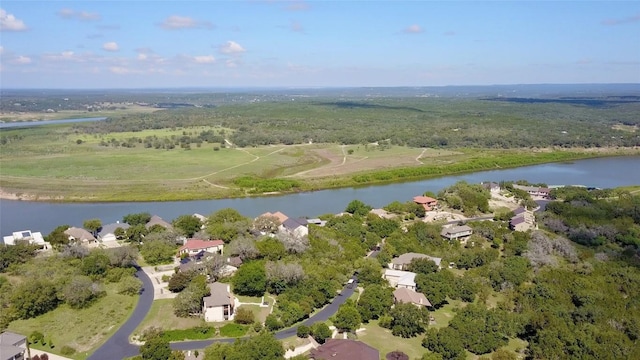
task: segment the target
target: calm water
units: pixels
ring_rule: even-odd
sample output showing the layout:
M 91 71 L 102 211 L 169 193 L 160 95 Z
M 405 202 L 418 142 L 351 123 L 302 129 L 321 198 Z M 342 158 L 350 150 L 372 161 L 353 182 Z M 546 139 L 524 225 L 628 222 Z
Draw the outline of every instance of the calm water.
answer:
M 101 121 L 107 119 L 107 117 L 94 117 L 90 118 L 65 119 L 55 120 L 30 121 L 26 122 L 14 122 L 0 123 L 0 129 L 32 127 L 45 125 L 60 124 L 71 123 L 86 122 Z
M 342 212 L 351 200 L 358 199 L 375 207 L 381 207 L 397 200 L 403 202 L 427 191 L 437 192 L 461 180 L 471 183 L 478 183 L 482 181 L 493 181 L 525 179 L 534 183 L 546 183 L 550 185 L 569 184 L 609 188 L 632 185 L 640 185 L 640 156 L 633 156 L 582 160 L 570 163 L 545 164 L 504 170 L 485 171 L 461 175 L 421 181 L 355 188 L 338 189 L 269 197 L 194 201 L 131 203 L 95 203 L 73 204 L 46 203 L 0 200 L 0 235 L 7 235 L 14 231 L 29 229 L 47 234 L 58 225 L 82 226 L 84 220 L 92 218 L 100 218 L 104 225 L 121 219 L 125 214 L 140 212 L 148 212 L 156 214 L 169 221 L 180 215 L 198 213 L 206 215 L 223 208 L 235 208 L 245 216 L 254 217 L 268 211 L 281 211 L 290 216 L 302 216 L 315 217 L 322 214 Z

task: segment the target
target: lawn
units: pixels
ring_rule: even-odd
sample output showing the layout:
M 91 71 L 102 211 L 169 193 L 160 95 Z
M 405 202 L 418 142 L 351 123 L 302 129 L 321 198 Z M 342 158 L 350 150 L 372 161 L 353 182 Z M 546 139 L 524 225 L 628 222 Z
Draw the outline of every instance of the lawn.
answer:
M 65 345 L 76 349 L 77 353 L 71 357 L 77 359 L 84 359 L 112 335 L 117 329 L 130 315 L 139 297 L 115 294 L 115 285 L 110 284 L 105 286 L 108 294 L 88 308 L 79 310 L 70 308 L 65 304 L 50 312 L 32 319 L 13 321 L 9 326 L 10 330 L 27 336 L 32 332 L 37 330 L 44 334 L 45 339 L 50 340 L 54 345 L 53 350 L 48 346 L 35 345 L 34 347 L 40 349 L 59 354 L 60 349 Z
M 266 318 L 269 314 L 272 307 L 271 303 L 269 307 L 261 307 L 257 305 L 243 305 L 239 306 L 242 308 L 246 308 L 250 309 L 253 313 L 255 318 L 255 321 L 264 322 Z
M 425 352 L 429 352 L 421 346 L 423 335 L 407 339 L 399 337 L 393 336 L 390 330 L 378 326 L 378 321 L 374 320 L 363 326 L 366 330 L 357 333 L 357 337 L 358 339 L 379 350 L 382 359 L 388 353 L 394 351 L 399 350 L 408 355 L 410 359 L 416 359 L 421 357 Z
M 164 329 L 189 329 L 203 324 L 203 320 L 199 318 L 183 318 L 175 316 L 173 312 L 173 299 L 161 299 L 153 301 L 152 306 L 146 317 L 134 332 L 134 335 L 139 335 L 146 329 L 152 327 L 156 327 Z
M 445 305 L 435 311 L 431 312 L 431 314 L 435 320 L 435 324 L 431 324 L 430 327 L 439 328 L 446 327 L 453 318 L 455 316 L 454 309 L 459 308 L 462 303 L 460 300 L 449 300 L 448 304 Z

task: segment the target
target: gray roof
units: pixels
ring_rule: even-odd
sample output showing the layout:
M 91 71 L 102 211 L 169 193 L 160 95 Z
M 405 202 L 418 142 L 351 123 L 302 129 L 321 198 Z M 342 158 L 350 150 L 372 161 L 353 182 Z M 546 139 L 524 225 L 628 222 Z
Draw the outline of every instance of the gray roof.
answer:
M 15 333 L 9 331 L 5 331 L 0 334 L 0 344 L 3 345 L 15 345 L 21 342 L 26 340 L 26 336 L 25 336 Z
M 512 218 L 511 217 L 510 224 L 513 226 L 524 223 L 525 221 L 525 220 L 524 216 L 516 216 Z
M 106 235 L 109 234 L 114 234 L 116 229 L 118 228 L 122 228 L 124 230 L 129 229 L 130 225 L 126 223 L 113 223 L 102 226 L 102 230 L 98 233 L 101 237 Z
M 167 229 L 171 229 L 173 228 L 171 224 L 167 222 L 160 217 L 156 215 L 153 215 L 147 224 L 145 225 L 147 229 L 148 229 L 155 225 L 159 225 Z
M 17 355 L 19 355 L 23 354 L 26 350 L 26 348 L 23 348 L 10 345 L 6 345 L 0 344 L 0 359 L 12 359 L 16 358 Z
M 472 228 L 466 225 L 461 225 L 463 226 L 456 226 L 448 228 L 445 228 L 443 229 L 441 234 L 443 235 L 450 234 L 455 234 L 468 231 L 472 231 Z
M 85 241 L 83 240 L 94 241 L 96 240 L 94 236 L 88 231 L 82 228 L 75 227 L 71 227 L 64 231 L 65 234 L 72 237 L 76 240 Z
M 297 219 L 291 218 L 286 219 L 282 224 L 285 228 L 292 230 L 297 228 L 301 226 L 307 226 L 307 220 L 301 218 Z
M 430 256 L 425 254 L 416 253 L 410 252 L 412 253 L 407 253 L 403 254 L 396 258 L 392 259 L 392 263 L 395 264 L 401 265 L 408 264 L 415 258 L 428 258 L 428 259 L 433 261 L 439 267 L 442 260 L 441 258 L 433 257 Z
M 230 285 L 223 283 L 216 282 L 209 284 L 211 295 L 203 298 L 204 305 L 207 307 L 212 307 L 225 305 L 229 305 L 233 304 L 232 296 L 228 291 L 228 286 Z

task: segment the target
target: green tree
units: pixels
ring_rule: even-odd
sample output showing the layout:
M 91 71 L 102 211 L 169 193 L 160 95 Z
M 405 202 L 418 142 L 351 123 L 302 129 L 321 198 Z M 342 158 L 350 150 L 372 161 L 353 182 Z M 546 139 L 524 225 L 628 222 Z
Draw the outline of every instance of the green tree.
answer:
M 45 313 L 54 309 L 58 306 L 59 302 L 56 286 L 52 283 L 45 280 L 35 279 L 30 280 L 20 284 L 15 287 L 10 299 L 11 309 L 19 319 L 29 319 Z
M 262 296 L 266 290 L 267 281 L 264 263 L 260 261 L 255 261 L 244 264 L 235 274 L 232 281 L 234 288 L 234 292 L 240 295 L 257 296 Z
M 81 270 L 83 274 L 95 278 L 100 278 L 104 276 L 111 265 L 111 261 L 108 255 L 102 250 L 99 249 L 91 251 L 89 255 L 82 259 Z
M 201 230 L 202 224 L 199 219 L 192 215 L 182 215 L 173 220 L 173 226 L 178 229 L 186 236 L 190 238 L 197 232 Z
M 84 221 L 83 223 L 83 227 L 90 232 L 95 238 L 101 229 L 102 228 L 102 224 L 101 220 L 97 218 L 92 218 L 94 219 L 89 219 Z
M 331 338 L 332 334 L 331 330 L 327 324 L 323 322 L 316 322 L 318 323 L 314 323 L 311 327 L 311 333 L 314 339 L 317 343 L 323 344 L 325 343 L 327 339 Z
M 423 333 L 427 329 L 429 322 L 429 314 L 425 307 L 418 307 L 412 304 L 399 303 L 390 311 L 390 315 L 393 319 L 391 324 L 392 334 L 395 336 L 400 336 L 405 338 L 409 338 Z
M 393 304 L 393 292 L 391 288 L 385 285 L 368 285 L 360 296 L 357 303 L 357 308 L 361 316 L 362 321 L 366 323 L 370 320 L 378 318 L 388 312 Z
M 426 331 L 426 335 L 422 341 L 422 346 L 433 352 L 440 354 L 443 360 L 466 360 L 466 353 L 461 339 L 458 333 L 454 329 L 447 327 L 439 330 L 432 328 Z
M 123 217 L 123 222 L 128 224 L 133 227 L 133 226 L 140 225 L 145 225 L 150 221 L 151 217 L 151 215 L 147 212 L 144 212 L 140 213 L 136 213 L 128 214 Z
M 187 317 L 193 314 L 198 314 L 202 312 L 203 297 L 210 295 L 210 290 L 207 284 L 206 278 L 202 275 L 198 275 L 192 279 L 191 283 L 187 287 L 187 288 L 180 293 L 174 298 L 173 305 L 175 315 L 181 317 Z
M 77 309 L 87 307 L 96 299 L 100 296 L 105 294 L 105 293 L 98 284 L 94 283 L 89 277 L 83 276 L 76 276 L 64 287 L 62 292 L 65 302 L 71 307 Z
M 311 331 L 311 330 L 308 326 L 304 325 L 299 325 L 296 332 L 297 337 L 302 338 L 306 338 L 310 335 Z
M 275 261 L 280 259 L 285 256 L 287 252 L 282 242 L 274 238 L 269 237 L 255 243 L 256 246 L 261 256 L 269 260 Z
M 170 359 L 171 355 L 171 350 L 170 346 L 169 341 L 165 339 L 161 336 L 156 336 L 146 339 L 145 343 L 140 347 L 140 353 L 143 360 L 166 360 Z
M 340 306 L 333 318 L 333 322 L 337 329 L 341 331 L 345 331 L 352 332 L 358 329 L 362 322 L 362 319 L 354 302 L 348 299 L 344 304 Z
M 191 281 L 197 274 L 196 272 L 192 271 L 179 271 L 171 276 L 168 283 L 168 289 L 172 292 L 177 293 L 182 291 L 189 285 Z
M 154 240 L 149 241 L 145 241 L 141 246 L 140 253 L 144 257 L 145 261 L 151 265 L 165 264 L 172 263 L 174 257 L 176 253 L 176 248 L 175 246 L 164 241 Z
M 234 322 L 241 324 L 251 324 L 255 321 L 255 316 L 252 310 L 246 307 L 239 307 L 235 313 L 234 318 Z
M 69 236 L 63 232 L 71 227 L 68 225 L 60 225 L 53 230 L 49 235 L 45 236 L 45 241 L 49 242 L 52 246 L 57 247 L 63 245 L 69 244 Z
M 130 242 L 138 243 L 142 242 L 144 238 L 149 232 L 145 226 L 144 224 L 135 224 L 137 225 L 133 225 L 126 230 L 127 237 Z
M 372 207 L 366 204 L 361 201 L 356 199 L 357 200 L 352 200 L 347 206 L 345 209 L 345 212 L 355 215 L 363 217 L 367 215 L 372 208 Z
M 455 297 L 456 293 L 455 284 L 455 277 L 449 270 L 444 269 L 435 273 L 425 274 L 417 274 L 415 280 L 418 290 L 424 294 L 434 307 L 438 308 L 447 302 L 447 297 Z
M 427 274 L 437 272 L 439 268 L 434 261 L 428 258 L 415 258 L 411 260 L 408 266 L 408 270 L 417 274 Z
M 13 264 L 19 264 L 26 263 L 35 256 L 37 247 L 32 245 L 20 243 L 15 245 L 10 245 L 0 244 L 0 273 L 3 272 Z

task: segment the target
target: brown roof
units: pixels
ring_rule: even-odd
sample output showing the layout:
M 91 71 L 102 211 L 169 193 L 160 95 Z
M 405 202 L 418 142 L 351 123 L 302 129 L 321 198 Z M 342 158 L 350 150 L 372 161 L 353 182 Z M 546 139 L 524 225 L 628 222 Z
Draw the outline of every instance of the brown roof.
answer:
M 187 239 L 186 244 L 179 248 L 179 251 L 187 250 L 204 250 L 208 248 L 213 247 L 219 246 L 225 243 L 221 240 L 209 240 L 191 239 Z
M 76 240 L 81 241 L 95 241 L 96 239 L 91 233 L 84 229 L 75 227 L 72 227 L 64 231 L 65 234 L 72 237 Z
M 407 253 L 403 254 L 396 258 L 392 259 L 392 263 L 397 265 L 401 265 L 410 264 L 412 260 L 418 258 L 418 259 L 425 258 L 426 258 L 433 261 L 439 267 L 442 259 L 423 254 L 410 252 L 411 253 Z
M 227 305 L 233 305 L 233 299 L 232 295 L 228 291 L 230 285 L 223 283 L 216 282 L 209 284 L 210 296 L 204 297 L 203 300 L 205 307 L 211 307 Z
M 147 229 L 148 229 L 155 225 L 159 225 L 167 229 L 173 229 L 172 225 L 164 220 L 160 217 L 156 215 L 153 215 L 147 224 L 145 225 Z
M 343 339 L 328 339 L 327 342 L 316 349 L 311 350 L 310 355 L 311 359 L 320 360 L 379 360 L 380 356 L 378 350 L 362 342 L 358 341 Z
M 434 203 L 435 204 L 438 202 L 437 199 L 432 198 L 427 196 L 415 196 L 413 199 L 413 201 L 419 204 L 430 204 Z
M 425 295 L 406 288 L 397 288 L 393 293 L 396 302 L 409 303 L 430 307 L 432 306 L 431 304 L 425 296 Z
M 274 212 L 276 213 L 267 212 L 259 216 L 261 216 L 274 217 L 278 219 L 280 223 L 282 223 L 288 219 L 289 217 L 281 212 L 280 211 Z

